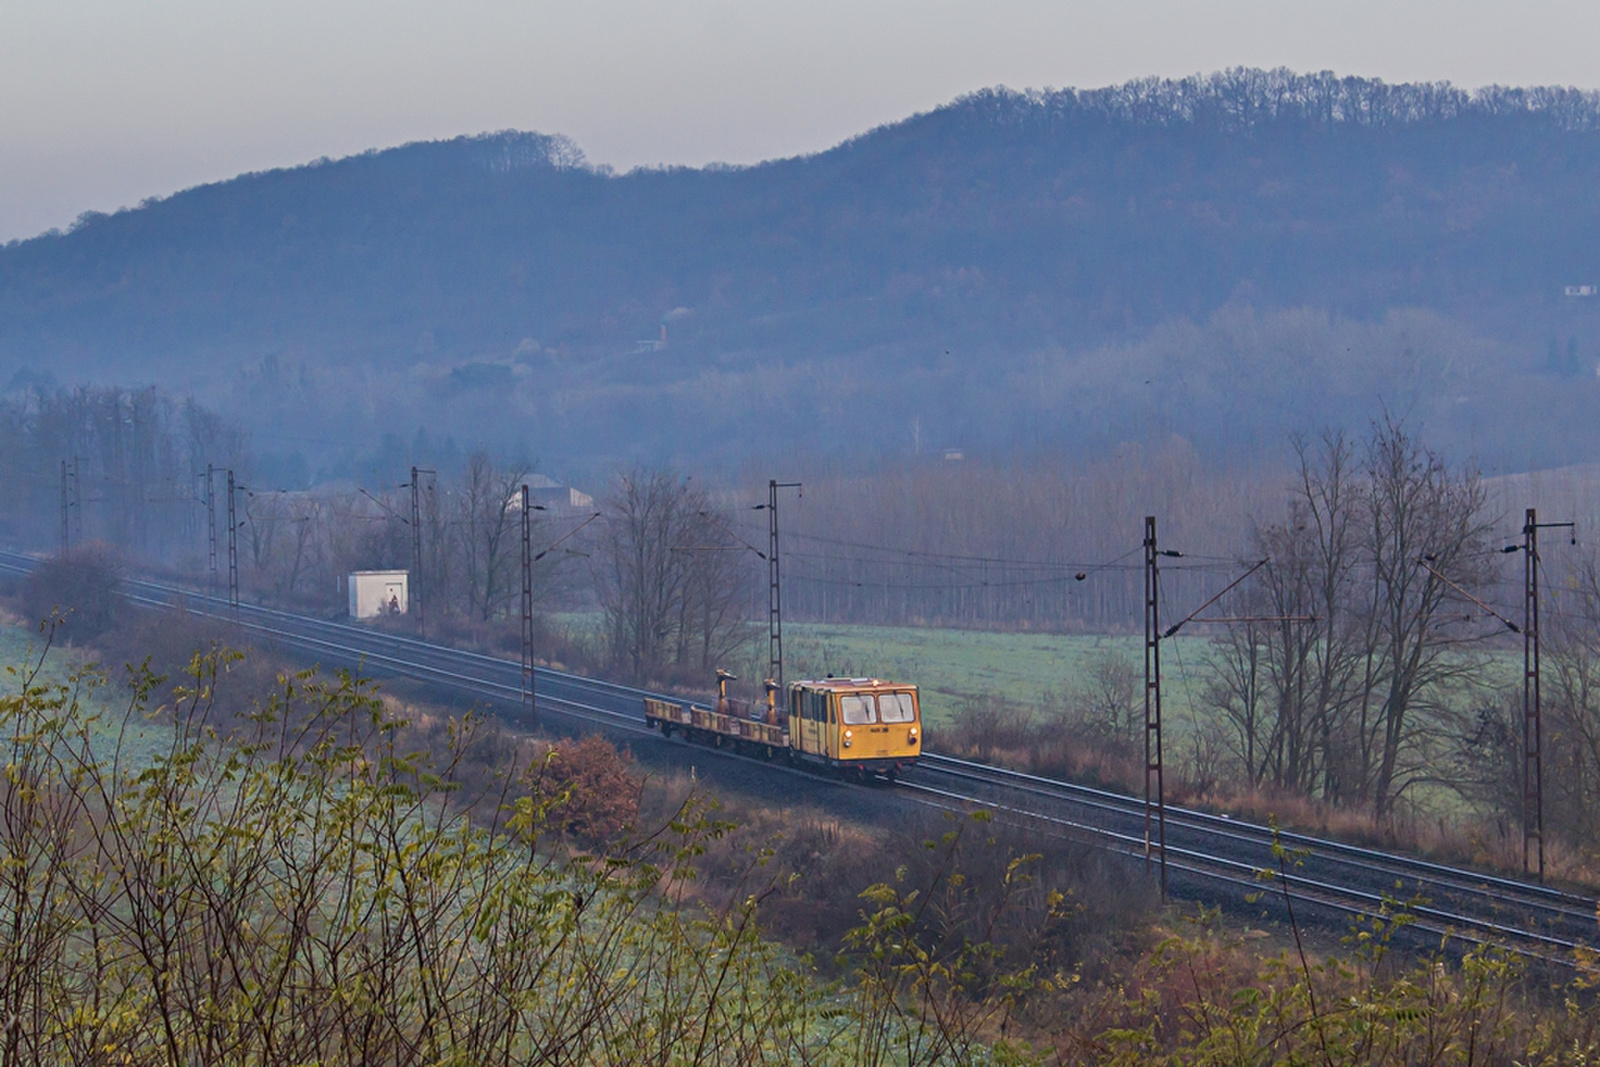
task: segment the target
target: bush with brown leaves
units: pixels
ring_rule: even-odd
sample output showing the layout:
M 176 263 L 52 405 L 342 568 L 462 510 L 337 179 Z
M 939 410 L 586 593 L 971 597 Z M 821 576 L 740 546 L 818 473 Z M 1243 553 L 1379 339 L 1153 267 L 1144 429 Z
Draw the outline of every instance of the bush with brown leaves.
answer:
M 638 819 L 641 783 L 630 773 L 631 755 L 600 736 L 590 734 L 578 741 L 564 740 L 550 746 L 533 764 L 527 775 L 529 791 L 537 803 L 548 805 L 548 826 L 586 847 L 597 847 L 614 841 Z

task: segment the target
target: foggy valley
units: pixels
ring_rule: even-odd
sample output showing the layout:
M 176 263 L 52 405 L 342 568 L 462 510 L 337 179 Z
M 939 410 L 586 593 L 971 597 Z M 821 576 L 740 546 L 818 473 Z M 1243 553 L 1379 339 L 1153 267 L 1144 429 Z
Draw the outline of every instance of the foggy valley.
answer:
M 1595 929 L 1600 861 L 1600 91 L 1541 86 L 1481 88 L 1237 67 L 1090 89 L 983 89 L 813 152 L 752 164 L 611 168 L 559 132 L 501 131 L 414 142 L 206 183 L 0 247 L 0 642 L 11 679 L 0 712 L 0 1063 L 1591 1063 L 1600 1058 Z

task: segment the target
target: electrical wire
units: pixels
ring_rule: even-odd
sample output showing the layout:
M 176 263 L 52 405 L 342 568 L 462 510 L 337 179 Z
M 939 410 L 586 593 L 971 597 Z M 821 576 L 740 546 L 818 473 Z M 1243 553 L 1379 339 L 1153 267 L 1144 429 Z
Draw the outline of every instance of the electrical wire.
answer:
M 937 561 L 952 561 L 973 564 L 996 564 L 1005 566 L 1028 567 L 1056 570 L 1092 570 L 1109 568 L 1141 550 L 1136 548 L 1113 561 L 1092 563 L 1019 559 L 1003 557 L 939 552 L 875 544 L 795 531 L 784 533 L 784 538 L 857 549 L 897 557 L 907 557 L 933 563 Z M 792 550 L 784 553 L 785 557 L 795 554 Z

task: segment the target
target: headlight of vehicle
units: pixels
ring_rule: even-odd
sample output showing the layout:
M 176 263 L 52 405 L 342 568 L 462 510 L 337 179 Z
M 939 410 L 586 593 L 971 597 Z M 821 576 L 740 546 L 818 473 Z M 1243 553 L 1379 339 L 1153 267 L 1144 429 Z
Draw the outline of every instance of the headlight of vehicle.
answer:
M 843 743 L 844 747 L 851 747 L 853 736 L 853 731 L 849 730 L 845 730 L 843 733 Z

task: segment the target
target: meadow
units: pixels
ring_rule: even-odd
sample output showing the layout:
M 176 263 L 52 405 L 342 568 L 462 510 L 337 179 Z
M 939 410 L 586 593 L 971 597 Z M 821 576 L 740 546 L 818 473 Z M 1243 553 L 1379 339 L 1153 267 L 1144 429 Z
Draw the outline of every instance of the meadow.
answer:
M 967 702 L 997 698 L 1030 708 L 1048 707 L 1083 684 L 1086 671 L 1104 655 L 1119 656 L 1142 673 L 1143 638 L 1135 635 L 1083 635 L 797 622 L 784 624 L 785 675 L 789 680 L 828 676 L 871 676 L 920 686 L 924 718 L 935 727 L 953 722 Z M 1209 641 L 1203 636 L 1185 636 L 1163 644 L 1163 691 L 1166 714 L 1181 727 L 1190 721 L 1209 666 Z M 728 668 L 745 679 L 759 678 L 767 666 L 767 644 L 764 631 L 753 634 L 748 652 Z M 599 613 L 566 613 L 552 616 L 556 624 L 578 641 L 598 640 Z
M 919 684 L 924 715 L 933 728 L 953 722 L 965 703 L 997 697 L 1026 707 L 1050 707 L 1083 684 L 1089 667 L 1105 656 L 1118 656 L 1142 673 L 1143 639 L 1133 635 L 1081 635 L 801 623 L 785 625 L 786 673 L 792 678 L 826 675 L 870 675 Z M 1209 642 L 1203 638 L 1180 638 L 1163 645 L 1163 693 L 1165 713 L 1175 722 L 1187 722 L 1202 690 L 1209 663 Z
M 37 625 L 25 625 L 13 616 L 0 614 L 0 700 L 18 697 L 27 683 L 37 687 L 62 687 L 71 692 L 81 712 L 81 721 L 91 729 L 95 751 L 106 759 L 115 755 L 127 763 L 142 765 L 171 750 L 173 735 L 170 723 L 157 718 L 160 709 L 128 715 L 131 693 L 126 686 L 127 672 L 123 666 L 105 663 L 97 653 L 66 643 L 47 644 Z

